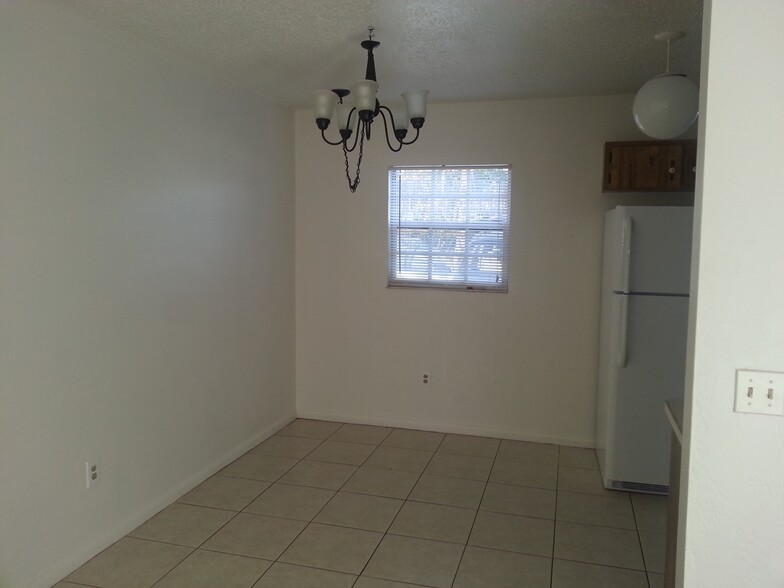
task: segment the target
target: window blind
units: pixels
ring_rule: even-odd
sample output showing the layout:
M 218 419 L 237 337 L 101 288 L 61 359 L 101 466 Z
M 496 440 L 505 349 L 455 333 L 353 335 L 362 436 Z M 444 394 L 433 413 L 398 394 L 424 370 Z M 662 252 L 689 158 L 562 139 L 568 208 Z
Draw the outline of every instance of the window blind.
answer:
M 453 288 L 467 290 L 486 290 L 506 292 L 508 288 L 509 226 L 510 214 L 510 170 L 508 165 L 479 166 L 394 167 L 389 170 L 389 206 L 388 210 L 389 244 L 388 285 L 393 286 Z

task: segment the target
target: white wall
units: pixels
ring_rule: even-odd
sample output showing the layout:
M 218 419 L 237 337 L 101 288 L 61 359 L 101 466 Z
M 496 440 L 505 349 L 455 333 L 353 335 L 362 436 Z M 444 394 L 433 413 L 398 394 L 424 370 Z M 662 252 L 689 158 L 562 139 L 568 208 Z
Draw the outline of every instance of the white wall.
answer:
M 691 354 L 691 380 L 687 382 L 685 484 L 686 515 L 681 517 L 681 561 L 679 573 L 684 586 L 718 588 L 744 586 L 779 588 L 784 585 L 784 418 L 733 413 L 734 369 L 745 368 L 784 371 L 784 168 L 784 69 L 781 64 L 784 47 L 781 24 L 784 19 L 784 4 L 779 0 L 759 0 L 753 3 L 736 0 L 706 3 L 704 33 L 701 116 L 702 174 L 695 203 L 699 265 L 693 269 L 699 292 L 692 297 Z
M 600 97 L 431 105 L 420 141 L 395 155 L 388 151 L 378 127 L 365 153 L 360 186 L 354 195 L 347 190 L 341 151 L 322 142 L 309 111 L 296 112 L 296 237 L 297 415 L 494 435 L 593 446 L 603 211 L 619 203 L 644 203 L 652 199 L 641 196 L 611 197 L 600 193 L 604 141 L 642 138 L 631 120 L 631 96 Z M 512 213 L 509 294 L 497 294 L 386 288 L 387 240 L 387 170 L 390 165 L 511 163 L 512 169 Z M 669 203 L 689 201 L 688 195 L 654 199 Z M 433 374 L 427 389 L 420 382 L 423 370 Z
M 5 1 L 0 8 L 0 415 L 0 585 L 9 588 L 48 586 L 294 416 L 293 214 L 293 118 L 289 111 L 226 85 L 172 57 L 68 15 L 49 3 Z M 98 458 L 102 472 L 100 486 L 85 490 L 84 460 Z

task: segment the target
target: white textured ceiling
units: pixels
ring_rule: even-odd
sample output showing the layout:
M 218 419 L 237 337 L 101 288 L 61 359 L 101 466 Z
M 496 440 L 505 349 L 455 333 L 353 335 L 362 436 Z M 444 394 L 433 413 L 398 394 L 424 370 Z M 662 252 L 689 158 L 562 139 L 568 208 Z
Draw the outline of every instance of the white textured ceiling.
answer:
M 374 24 L 380 47 L 375 51 L 381 101 L 391 101 L 407 89 L 428 88 L 433 102 L 633 93 L 648 79 L 665 70 L 666 47 L 652 38 L 659 31 L 678 30 L 688 34 L 672 46 L 671 70 L 684 73 L 698 82 L 701 35 L 702 0 L 46 0 L 123 30 L 202 65 L 241 85 L 283 104 L 299 107 L 309 106 L 313 89 L 347 87 L 364 76 L 365 52 L 358 45 L 367 35 L 367 25 Z

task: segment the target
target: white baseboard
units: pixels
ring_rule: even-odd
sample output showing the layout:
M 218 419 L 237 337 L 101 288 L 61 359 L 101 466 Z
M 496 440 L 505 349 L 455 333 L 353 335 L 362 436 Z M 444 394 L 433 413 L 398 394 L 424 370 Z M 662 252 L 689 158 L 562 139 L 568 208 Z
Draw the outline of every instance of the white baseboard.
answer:
M 449 433 L 471 435 L 543 443 L 589 448 L 595 448 L 595 440 L 537 433 L 517 430 L 510 430 L 498 428 L 477 426 L 459 423 L 451 423 L 390 418 L 364 415 L 356 415 L 297 409 L 297 417 L 301 418 L 358 424 L 364 424 Z
M 82 546 L 56 562 L 40 576 L 25 584 L 23 588 L 49 588 L 86 562 L 134 529 L 180 497 L 272 435 L 293 420 L 295 416 L 293 412 L 281 418 L 186 479 L 149 504 L 146 505 L 131 516 L 107 528 L 100 538 L 86 546 Z

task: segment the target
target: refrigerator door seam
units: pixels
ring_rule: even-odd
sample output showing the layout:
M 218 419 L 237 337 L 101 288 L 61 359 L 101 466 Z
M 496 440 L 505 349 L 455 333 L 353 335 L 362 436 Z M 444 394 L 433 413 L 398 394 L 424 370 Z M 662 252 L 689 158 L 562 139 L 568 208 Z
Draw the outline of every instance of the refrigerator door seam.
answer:
M 622 291 L 612 291 L 612 294 L 622 296 L 651 296 L 674 297 L 679 297 L 688 298 L 690 295 L 687 293 L 656 292 L 636 291 L 626 292 Z

